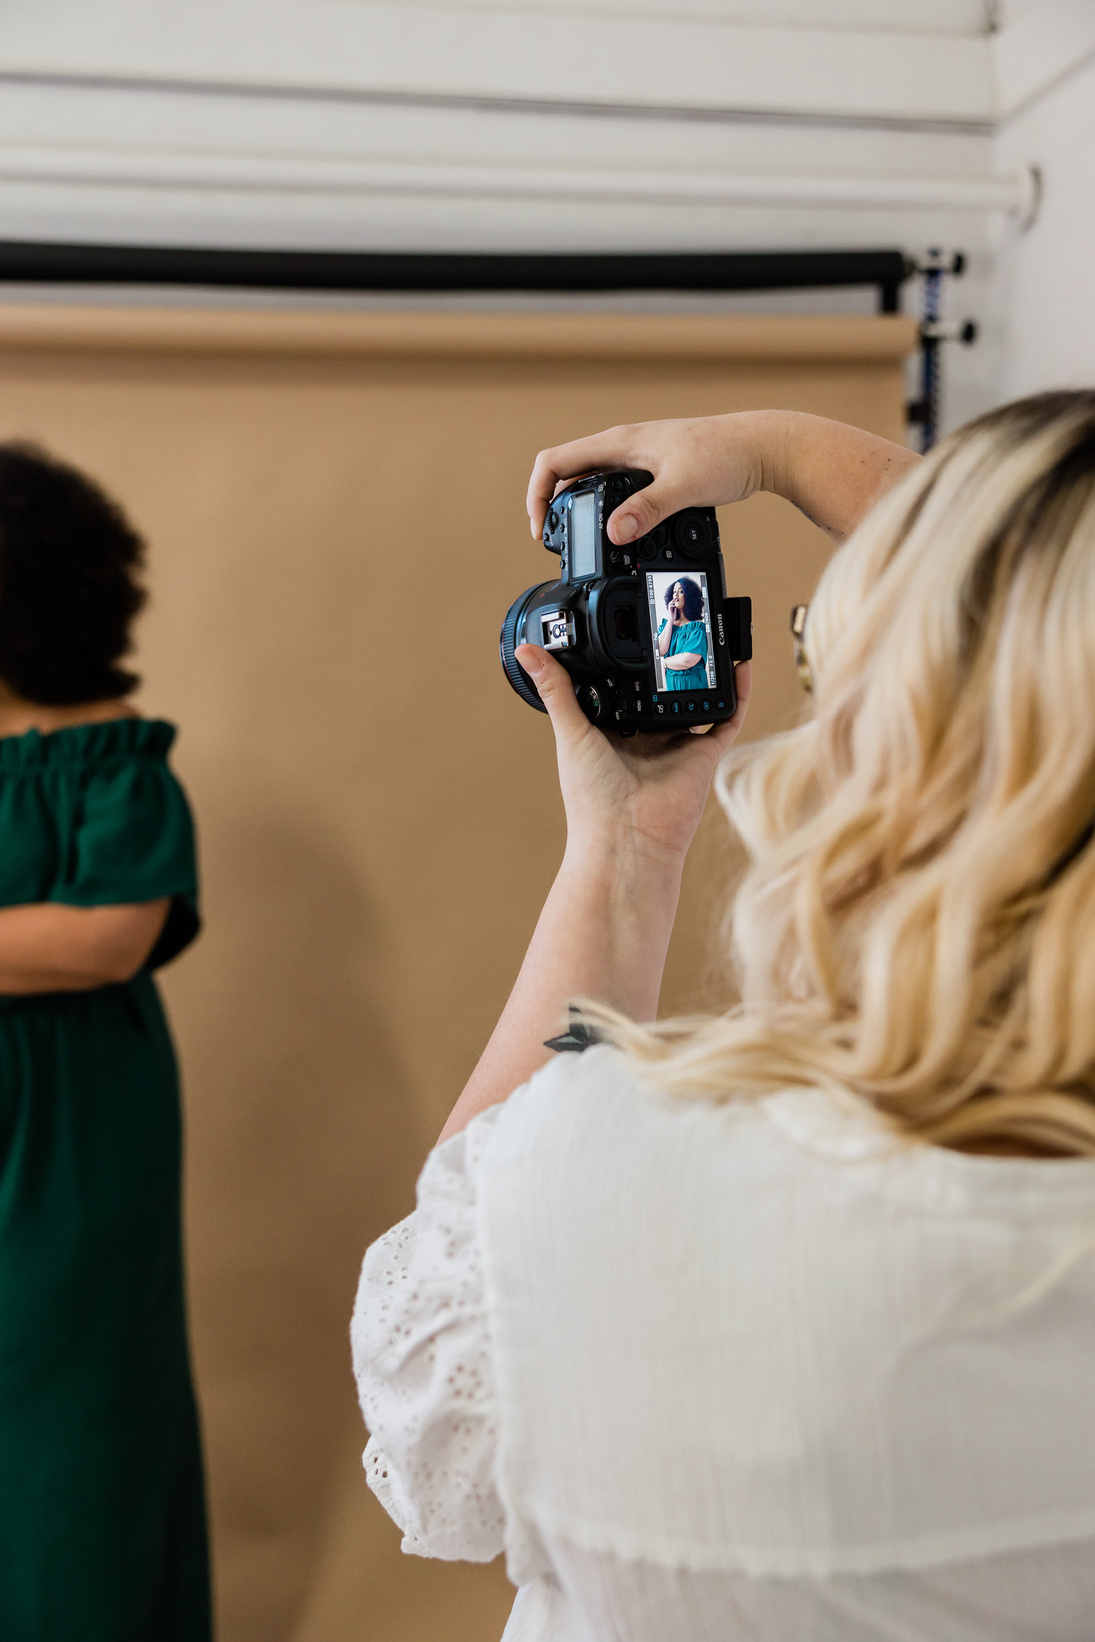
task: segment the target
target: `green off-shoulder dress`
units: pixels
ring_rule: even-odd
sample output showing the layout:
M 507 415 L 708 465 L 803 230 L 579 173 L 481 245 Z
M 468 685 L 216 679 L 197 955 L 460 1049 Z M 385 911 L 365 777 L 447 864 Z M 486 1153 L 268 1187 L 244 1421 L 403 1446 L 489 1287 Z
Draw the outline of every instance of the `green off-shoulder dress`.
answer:
M 172 898 L 167 924 L 146 966 L 132 981 L 82 992 L 0 997 L 0 1637 L 5 1642 L 207 1642 L 211 1632 L 202 1468 L 185 1324 L 180 1202 L 181 1130 L 177 1069 L 169 1030 L 151 971 L 184 948 L 199 930 L 193 827 L 186 797 L 165 761 L 176 732 L 164 721 L 122 720 L 0 739 L 0 906 L 52 901 L 84 907 Z

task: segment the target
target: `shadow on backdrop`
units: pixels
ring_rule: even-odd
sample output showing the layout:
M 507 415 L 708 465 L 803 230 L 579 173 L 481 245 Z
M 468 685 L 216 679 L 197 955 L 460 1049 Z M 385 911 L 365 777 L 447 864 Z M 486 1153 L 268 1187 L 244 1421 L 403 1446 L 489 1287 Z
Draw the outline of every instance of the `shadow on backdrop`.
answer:
M 298 1642 L 323 1615 L 322 1635 L 387 1639 L 421 1634 L 420 1625 L 463 1607 L 456 1590 L 479 1571 L 431 1567 L 418 1594 L 424 1565 L 400 1557 L 397 1533 L 367 1493 L 358 1460 L 364 1440 L 350 1369 L 347 1326 L 361 1256 L 367 1243 L 413 1207 L 414 1182 L 429 1140 L 418 1134 L 399 1057 L 385 1021 L 381 963 L 385 942 L 366 892 L 335 849 L 297 816 L 271 805 L 231 811 L 196 796 L 204 821 L 201 837 L 207 923 L 203 964 L 180 967 L 167 984 L 187 1072 L 193 1332 L 211 1457 L 210 1487 L 224 1631 L 239 1642 Z M 512 1592 L 499 1577 L 499 1626 Z M 210 771 L 209 787 L 223 793 L 224 783 Z M 460 1636 L 459 1620 L 445 1634 Z

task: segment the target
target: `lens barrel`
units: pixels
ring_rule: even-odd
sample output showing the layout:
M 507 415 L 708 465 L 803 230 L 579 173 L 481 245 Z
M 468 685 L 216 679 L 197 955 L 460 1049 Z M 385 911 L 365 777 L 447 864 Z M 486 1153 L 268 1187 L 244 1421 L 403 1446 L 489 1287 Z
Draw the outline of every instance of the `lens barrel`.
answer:
M 532 681 L 515 659 L 514 651 L 519 644 L 525 642 L 524 619 L 533 600 L 553 584 L 548 582 L 530 587 L 516 599 L 507 613 L 502 626 L 500 638 L 500 657 L 507 680 L 521 699 L 541 712 L 547 711 Z

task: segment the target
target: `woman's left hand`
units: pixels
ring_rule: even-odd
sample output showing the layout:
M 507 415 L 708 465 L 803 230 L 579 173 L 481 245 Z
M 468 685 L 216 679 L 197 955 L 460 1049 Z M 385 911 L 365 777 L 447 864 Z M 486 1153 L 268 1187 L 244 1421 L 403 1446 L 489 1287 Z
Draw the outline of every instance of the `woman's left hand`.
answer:
M 517 660 L 533 681 L 550 716 L 555 734 L 561 789 L 568 822 L 568 848 L 633 849 L 684 857 L 700 822 L 716 766 L 741 732 L 751 690 L 751 663 L 740 663 L 735 670 L 738 705 L 733 717 L 701 735 L 652 733 L 627 739 L 599 730 L 587 719 L 575 697 L 573 683 L 565 669 L 544 650 L 527 644 L 517 650 Z

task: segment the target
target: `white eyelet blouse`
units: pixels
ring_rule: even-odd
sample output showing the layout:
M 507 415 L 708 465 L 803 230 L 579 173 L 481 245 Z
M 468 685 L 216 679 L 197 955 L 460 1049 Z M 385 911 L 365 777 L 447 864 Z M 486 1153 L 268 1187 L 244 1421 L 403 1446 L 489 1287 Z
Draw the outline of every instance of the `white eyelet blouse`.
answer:
M 360 1400 L 369 1431 L 366 1477 L 417 1555 L 485 1561 L 504 1551 L 518 1593 L 505 1642 L 1089 1642 L 1095 1634 L 1095 1163 L 991 1158 L 897 1145 L 862 1111 L 806 1090 L 723 1105 L 674 1101 L 644 1089 L 621 1054 L 604 1047 L 559 1059 L 428 1157 L 415 1212 L 367 1251 L 351 1330 Z

